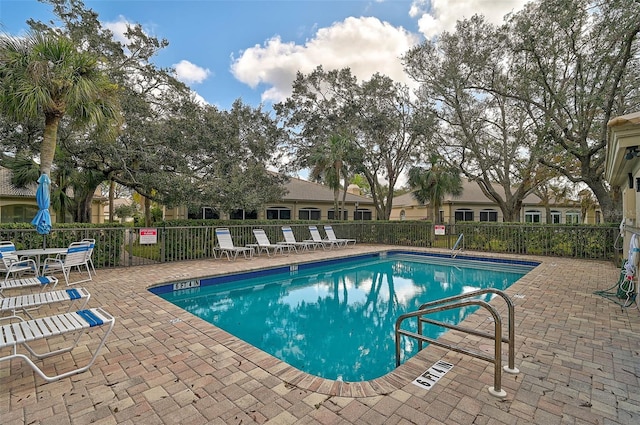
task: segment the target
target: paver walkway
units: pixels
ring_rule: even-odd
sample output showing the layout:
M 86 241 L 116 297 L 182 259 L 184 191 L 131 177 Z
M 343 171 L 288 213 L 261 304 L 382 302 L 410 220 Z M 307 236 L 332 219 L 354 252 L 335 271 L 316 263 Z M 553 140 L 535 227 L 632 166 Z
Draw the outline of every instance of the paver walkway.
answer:
M 432 345 L 387 376 L 367 383 L 344 383 L 325 380 L 304 374 L 149 293 L 145 288 L 160 283 L 263 267 L 380 250 L 388 247 L 359 245 L 354 248 L 230 262 L 224 259 L 101 270 L 94 281 L 83 285 L 93 294 L 89 306 L 102 306 L 117 317 L 116 326 L 99 358 L 89 371 L 47 385 L 22 362 L 0 363 L 0 422 L 5 424 L 351 424 L 640 424 L 640 312 L 636 307 L 624 308 L 592 292 L 610 288 L 618 279 L 618 270 L 612 263 L 543 257 L 531 258 L 542 263 L 506 291 L 516 303 L 516 366 L 522 371 L 517 375 L 503 374 L 502 386 L 508 394 L 504 400 L 491 396 L 486 389 L 493 384 L 493 365 Z M 410 381 L 440 359 L 455 365 L 429 392 L 414 385 Z M 86 359 L 87 352 L 81 349 L 43 362 L 45 371 L 64 370 L 76 359 Z M 476 349 L 491 351 L 491 343 L 450 330 L 443 338 L 451 343 L 472 344 Z M 491 325 L 487 312 L 478 311 L 464 322 L 485 329 Z M 504 316 L 504 308 L 498 301 L 494 304 Z M 90 345 L 97 339 L 85 339 Z

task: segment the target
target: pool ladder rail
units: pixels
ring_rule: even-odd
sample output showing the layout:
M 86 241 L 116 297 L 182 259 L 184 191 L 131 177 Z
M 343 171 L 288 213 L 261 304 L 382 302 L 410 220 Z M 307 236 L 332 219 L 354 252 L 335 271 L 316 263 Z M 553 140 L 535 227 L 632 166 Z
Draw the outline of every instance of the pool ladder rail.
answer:
M 464 235 L 465 234 L 461 233 L 458 238 L 451 251 L 451 258 L 455 258 L 459 252 L 463 250 L 464 248 Z
M 396 367 L 400 366 L 401 336 L 411 337 L 417 339 L 419 350 L 423 349 L 423 341 L 483 360 L 494 364 L 494 386 L 489 388 L 489 394 L 503 399 L 508 394 L 501 388 L 502 368 L 502 343 L 508 343 L 508 366 L 504 366 L 504 372 L 518 375 L 519 371 L 515 366 L 515 352 L 514 305 L 512 301 L 503 291 L 493 288 L 486 288 L 464 294 L 433 301 L 420 306 L 419 310 L 401 315 L 397 320 L 395 325 Z M 427 318 L 427 315 L 439 312 L 476 305 L 488 310 L 493 318 L 494 326 L 494 333 L 485 332 Z M 494 340 L 494 356 L 480 352 L 448 344 L 426 336 L 422 332 L 424 323 L 457 330 L 480 337 Z M 504 299 L 508 308 L 508 337 L 502 338 L 502 320 L 500 314 L 491 304 L 478 298 L 479 296 L 490 293 L 498 295 Z M 417 333 L 401 329 L 402 324 L 406 319 L 417 318 Z

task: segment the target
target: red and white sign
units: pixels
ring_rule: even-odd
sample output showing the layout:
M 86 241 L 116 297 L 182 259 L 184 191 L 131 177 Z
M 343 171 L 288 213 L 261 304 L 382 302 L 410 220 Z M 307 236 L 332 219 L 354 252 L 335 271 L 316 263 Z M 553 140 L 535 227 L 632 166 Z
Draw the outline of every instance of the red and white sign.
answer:
M 445 235 L 445 225 L 435 225 L 434 228 L 435 235 Z
M 139 243 L 142 244 L 156 244 L 157 242 L 157 229 L 155 228 L 141 228 L 140 230 L 140 234 Z

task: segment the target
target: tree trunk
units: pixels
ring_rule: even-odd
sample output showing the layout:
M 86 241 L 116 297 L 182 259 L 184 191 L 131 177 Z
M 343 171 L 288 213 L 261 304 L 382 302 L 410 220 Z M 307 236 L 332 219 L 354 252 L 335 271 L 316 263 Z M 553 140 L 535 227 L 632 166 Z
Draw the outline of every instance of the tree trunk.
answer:
M 145 226 L 149 227 L 150 226 L 151 226 L 152 219 L 151 212 L 151 202 L 149 198 L 145 197 L 144 200 L 145 223 Z
M 74 198 L 75 204 L 74 221 L 80 223 L 91 223 L 91 204 L 93 196 L 79 196 L 76 198 Z
M 588 185 L 596 197 L 603 215 L 603 221 L 606 223 L 619 223 L 622 218 L 622 204 L 621 191 L 619 186 L 612 187 L 610 191 L 605 188 L 602 184 L 598 185 Z
M 45 126 L 43 134 L 43 139 L 40 150 L 40 170 L 41 174 L 51 175 L 51 169 L 54 158 L 57 140 L 57 131 L 61 117 L 54 114 L 45 114 Z
M 347 191 L 347 184 L 348 182 L 346 174 L 344 176 L 343 182 L 344 187 L 342 199 L 341 203 L 341 207 L 343 211 L 347 211 L 344 209 L 347 207 L 345 207 Z M 354 220 L 355 218 L 355 213 L 354 215 Z M 348 221 L 348 216 L 347 219 Z
M 115 186 L 115 182 L 112 180 L 110 180 L 109 189 L 109 222 L 112 223 L 114 222 L 115 213 L 114 210 L 114 206 Z

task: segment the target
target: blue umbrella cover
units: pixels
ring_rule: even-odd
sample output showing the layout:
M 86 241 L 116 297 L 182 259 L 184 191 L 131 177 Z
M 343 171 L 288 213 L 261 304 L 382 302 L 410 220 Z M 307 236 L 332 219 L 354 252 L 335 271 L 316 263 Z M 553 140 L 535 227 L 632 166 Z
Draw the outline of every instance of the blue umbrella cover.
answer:
M 31 224 L 35 226 L 38 233 L 44 235 L 49 234 L 51 229 L 51 219 L 49 211 L 50 201 L 50 190 L 51 182 L 49 176 L 46 174 L 41 174 L 38 180 L 39 184 L 36 193 L 36 199 L 39 209 Z

